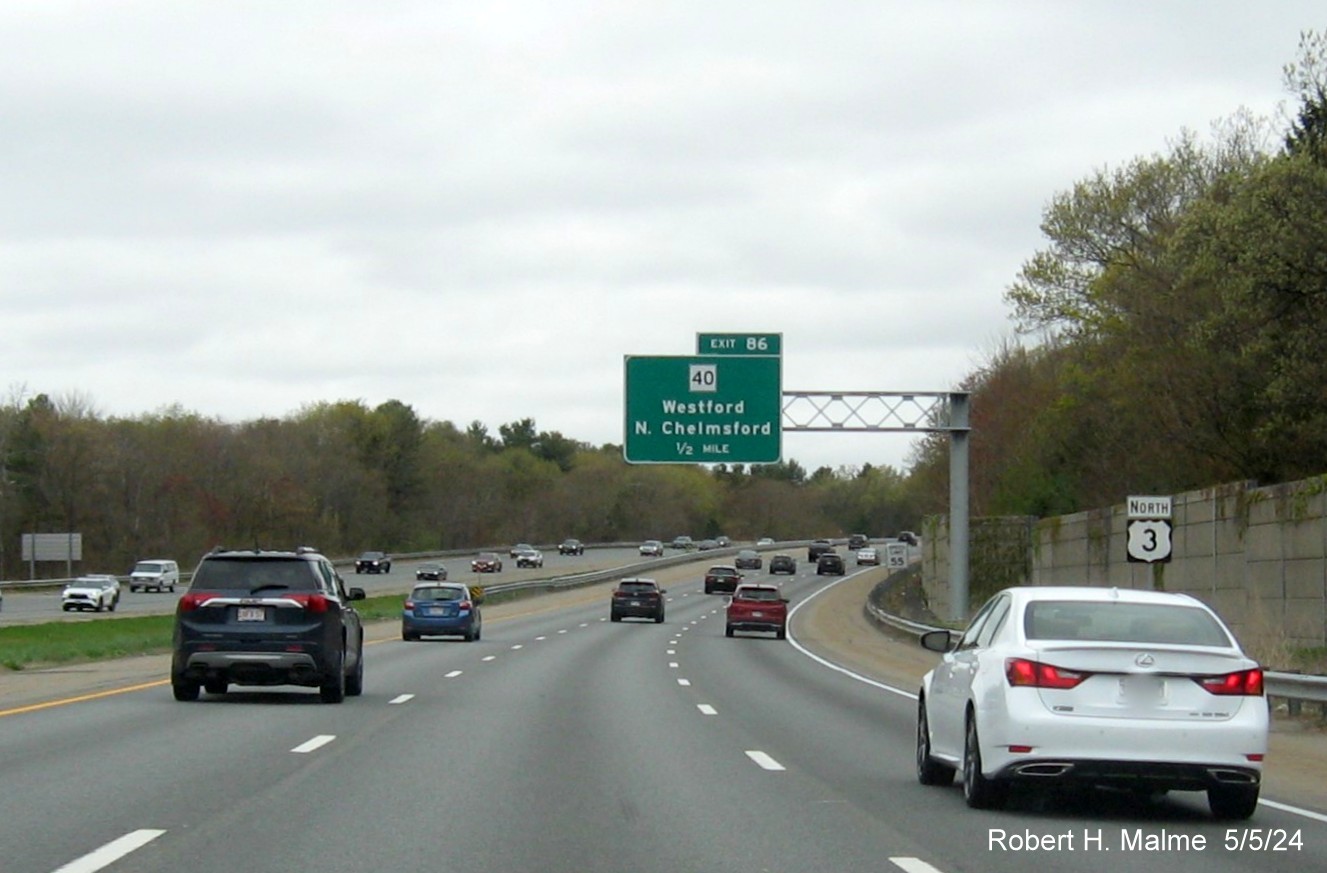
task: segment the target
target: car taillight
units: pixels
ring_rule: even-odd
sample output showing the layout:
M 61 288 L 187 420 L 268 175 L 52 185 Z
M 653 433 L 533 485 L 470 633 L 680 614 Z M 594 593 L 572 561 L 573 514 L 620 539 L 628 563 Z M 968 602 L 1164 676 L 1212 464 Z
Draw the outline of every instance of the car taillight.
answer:
M 415 608 L 415 604 L 413 600 L 407 600 L 404 604 L 404 609 L 408 610 L 412 610 Z
M 1225 696 L 1235 695 L 1250 696 L 1263 696 L 1264 690 L 1263 672 L 1259 667 L 1222 675 L 1202 677 L 1193 677 L 1197 683 L 1211 694 Z
M 458 605 L 459 610 L 463 611 L 470 610 L 473 608 L 472 602 L 469 600 L 461 600 Z
M 212 596 L 199 593 L 186 593 L 179 598 L 177 606 L 178 612 L 187 612 L 192 611 L 202 606 Z
M 290 599 L 300 604 L 307 612 L 312 613 L 319 614 L 327 612 L 329 607 L 329 600 L 324 594 L 294 594 L 290 595 Z
M 1061 689 L 1072 689 L 1086 679 L 1089 674 L 1082 672 L 1070 671 L 1047 664 L 1023 658 L 1008 658 L 1006 662 L 1006 675 L 1009 685 Z

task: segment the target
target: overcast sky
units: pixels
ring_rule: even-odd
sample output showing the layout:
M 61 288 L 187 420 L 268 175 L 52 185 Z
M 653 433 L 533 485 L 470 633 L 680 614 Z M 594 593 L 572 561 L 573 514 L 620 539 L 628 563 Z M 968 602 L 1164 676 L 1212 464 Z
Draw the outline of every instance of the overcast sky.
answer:
M 1283 65 L 1295 59 L 1301 30 L 1327 30 L 1322 1 L 1086 2 L 835 2 L 576 2 L 569 0 L 235 2 L 0 0 L 0 389 L 85 398 L 102 416 L 141 416 L 171 405 L 228 421 L 287 416 L 316 401 L 406 402 L 424 419 L 497 426 L 523 418 L 587 443 L 623 442 L 624 355 L 692 355 L 698 332 L 782 333 L 784 390 L 950 390 L 1013 332 L 1003 292 L 1043 241 L 1038 226 L 1047 201 L 1096 170 L 1162 151 L 1186 128 L 1201 134 L 1241 109 L 1279 119 Z M 784 456 L 806 467 L 904 463 L 912 445 L 906 435 L 784 435 Z

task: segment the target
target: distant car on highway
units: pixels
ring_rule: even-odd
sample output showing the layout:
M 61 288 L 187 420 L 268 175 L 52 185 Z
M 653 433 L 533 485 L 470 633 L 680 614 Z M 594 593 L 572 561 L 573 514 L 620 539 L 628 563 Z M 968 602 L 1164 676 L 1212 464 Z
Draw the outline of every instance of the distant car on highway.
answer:
M 488 573 L 501 572 L 503 565 L 500 556 L 492 552 L 479 553 L 471 562 L 471 571 L 477 573 Z
M 856 551 L 866 547 L 870 541 L 865 534 L 856 533 L 849 536 L 847 542 L 847 548 L 851 551 Z
M 62 610 L 67 612 L 72 610 L 115 611 L 121 596 L 121 584 L 117 576 L 106 574 L 88 574 L 77 578 L 66 584 L 62 592 Z
M 743 577 L 741 573 L 734 565 L 716 565 L 709 568 L 704 577 L 704 593 L 709 594 L 719 592 L 733 592 Z
M 770 558 L 769 567 L 770 574 L 779 574 L 783 573 L 792 574 L 796 574 L 796 562 L 792 555 L 779 553 Z
M 815 562 L 822 553 L 831 552 L 835 549 L 828 539 L 819 539 L 812 542 L 808 545 L 807 558 L 808 562 Z
M 421 584 L 415 585 L 403 605 L 401 638 L 406 641 L 417 640 L 424 636 L 461 635 L 465 641 L 479 640 L 482 635 L 482 614 L 480 606 L 483 600 L 482 589 L 454 582 Z
M 777 586 L 768 584 L 744 583 L 737 586 L 726 609 L 726 636 L 733 637 L 736 631 L 772 632 L 779 640 L 786 637 L 787 608 L 788 602 Z
M 521 549 L 516 554 L 516 566 L 519 568 L 542 568 L 544 564 L 544 558 L 542 552 L 533 548 Z
M 856 565 L 879 565 L 880 559 L 877 549 L 873 547 L 867 547 L 857 550 L 856 557 Z
M 1212 609 L 1194 597 L 1176 593 L 1126 588 L 1037 586 L 1007 588 L 986 601 L 963 632 L 939 630 L 922 634 L 921 645 L 943 655 L 938 665 L 923 677 L 918 694 L 915 761 L 918 780 L 925 785 L 949 785 L 960 772 L 965 800 L 973 808 L 1000 808 L 1014 782 L 1042 791 L 1068 785 L 1117 788 L 1143 796 L 1170 791 L 1205 791 L 1212 814 L 1219 819 L 1246 819 L 1256 810 L 1270 723 L 1262 671 Z
M 446 581 L 448 577 L 446 567 L 440 563 L 434 562 L 420 564 L 416 571 L 415 576 L 417 580 Z
M 731 545 L 731 541 L 729 537 L 724 535 L 719 535 L 713 539 L 717 546 L 723 548 Z
M 660 588 L 655 580 L 646 578 L 627 578 L 620 581 L 611 594 L 610 607 L 610 621 L 617 622 L 628 617 L 651 618 L 657 623 L 663 623 L 665 619 L 665 602 L 662 595 L 666 593 L 666 589 Z
M 766 536 L 758 539 L 756 543 L 757 546 L 769 546 L 775 544 L 775 540 L 770 537 Z
M 160 591 L 167 590 L 173 592 L 180 579 L 178 563 L 170 559 L 151 559 L 138 561 L 130 573 L 128 584 L 130 592 L 135 592 L 141 589 L 146 592 L 147 590 Z
M 391 569 L 391 558 L 382 551 L 366 551 L 356 560 L 355 569 L 356 574 L 367 574 L 390 573 Z
M 563 541 L 558 547 L 559 555 L 575 555 L 579 556 L 584 554 L 584 544 L 577 539 L 570 538 Z
M 664 552 L 664 547 L 661 541 L 657 540 L 645 540 L 639 547 L 639 554 L 642 556 L 662 556 Z
M 695 544 L 691 536 L 684 535 L 678 535 L 670 543 L 669 548 L 677 550 L 688 550 L 694 548 Z
M 696 548 L 700 551 L 704 551 L 713 550 L 719 548 L 717 540 L 709 538 L 700 540 L 696 545 Z
M 741 549 L 735 557 L 734 564 L 737 569 L 761 569 L 763 565 L 763 560 L 760 554 L 752 549 Z
M 845 563 L 842 556 L 835 552 L 824 552 L 816 559 L 816 571 L 817 575 L 845 575 L 846 571 Z
M 918 539 L 915 533 L 908 531 L 901 531 L 896 538 L 898 540 L 912 546 L 918 546 Z
M 513 559 L 517 558 L 519 553 L 523 551 L 535 551 L 535 547 L 528 543 L 518 543 L 509 549 L 509 557 Z

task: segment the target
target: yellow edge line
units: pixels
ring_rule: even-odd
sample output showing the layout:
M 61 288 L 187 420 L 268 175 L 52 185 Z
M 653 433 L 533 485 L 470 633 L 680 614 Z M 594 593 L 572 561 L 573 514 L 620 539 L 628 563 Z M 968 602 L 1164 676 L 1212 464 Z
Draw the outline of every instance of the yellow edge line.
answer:
M 74 697 L 66 698 L 4 710 L 0 710 L 0 717 L 8 716 L 38 711 L 79 702 L 103 698 L 156 687 L 169 684 L 170 679 L 164 679 Z

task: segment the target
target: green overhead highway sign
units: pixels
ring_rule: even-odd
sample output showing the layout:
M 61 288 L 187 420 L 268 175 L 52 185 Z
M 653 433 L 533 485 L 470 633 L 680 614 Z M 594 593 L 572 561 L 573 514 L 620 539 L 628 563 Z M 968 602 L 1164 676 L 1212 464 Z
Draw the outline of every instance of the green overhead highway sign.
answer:
M 626 403 L 624 457 L 628 463 L 778 463 L 781 459 L 781 359 L 776 356 L 682 356 L 650 357 L 626 356 L 625 361 Z
M 748 334 L 732 333 L 710 334 L 697 334 L 697 354 L 702 355 L 738 355 L 781 356 L 781 335 L 777 333 L 769 334 Z

